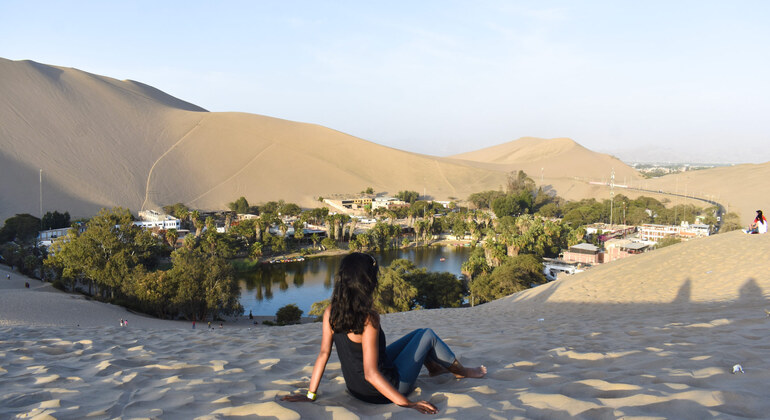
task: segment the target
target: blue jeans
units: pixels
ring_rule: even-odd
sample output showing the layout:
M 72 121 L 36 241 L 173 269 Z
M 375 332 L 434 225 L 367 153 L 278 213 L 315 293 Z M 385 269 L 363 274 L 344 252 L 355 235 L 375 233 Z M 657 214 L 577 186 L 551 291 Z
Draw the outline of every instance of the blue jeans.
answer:
M 447 368 L 456 360 L 455 355 L 443 341 L 429 328 L 414 330 L 386 347 L 386 353 L 388 358 L 398 370 L 400 378 L 398 389 L 403 395 L 407 395 L 414 390 L 419 373 L 426 360 L 435 362 Z

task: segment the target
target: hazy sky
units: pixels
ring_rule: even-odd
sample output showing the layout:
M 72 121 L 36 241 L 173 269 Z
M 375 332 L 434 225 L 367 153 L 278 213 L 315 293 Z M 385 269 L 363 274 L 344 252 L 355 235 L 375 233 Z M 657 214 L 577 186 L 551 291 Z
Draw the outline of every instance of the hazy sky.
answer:
M 571 138 L 593 150 L 615 153 L 628 160 L 631 156 L 670 158 L 672 150 L 683 160 L 770 162 L 770 1 L 402 1 L 205 1 L 0 1 L 0 57 L 65 66 L 112 77 L 140 81 L 212 111 L 239 111 L 319 124 L 378 143 L 414 152 L 445 156 L 507 142 L 525 136 Z

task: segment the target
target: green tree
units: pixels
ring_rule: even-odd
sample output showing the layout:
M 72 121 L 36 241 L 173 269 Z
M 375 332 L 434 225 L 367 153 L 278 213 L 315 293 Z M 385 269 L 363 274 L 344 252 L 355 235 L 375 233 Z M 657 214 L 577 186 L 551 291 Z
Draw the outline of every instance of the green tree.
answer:
M 86 229 L 80 236 L 74 228 L 65 239 L 54 241 L 51 253 L 46 261 L 47 266 L 56 266 L 64 277 L 71 279 L 84 279 L 97 289 L 94 293 L 100 293 L 102 297 L 111 299 L 124 292 L 124 279 L 130 279 L 136 266 L 153 266 L 160 248 L 158 241 L 148 232 L 134 225 L 129 210 L 121 208 L 115 208 L 110 210 L 103 209 L 87 223 Z
M 280 308 L 276 313 L 276 320 L 279 325 L 299 324 L 301 322 L 301 318 L 303 311 L 295 304 L 289 304 Z
M 405 190 L 401 191 L 400 191 L 396 194 L 396 198 L 402 201 L 412 204 L 419 199 L 419 193 L 415 191 Z
M 42 221 L 42 230 L 47 230 L 54 229 L 65 228 L 70 226 L 70 216 L 68 212 L 60 213 L 57 211 L 51 212 L 49 211 L 43 216 Z
M 415 297 L 415 302 L 422 307 L 428 309 L 439 308 L 460 307 L 467 292 L 466 288 L 463 282 L 454 275 L 447 272 L 428 272 L 424 269 L 414 271 L 406 276 L 408 282 L 417 289 L 417 294 Z
M 379 284 L 374 296 L 375 309 L 382 313 L 388 313 L 408 311 L 413 308 L 414 300 L 417 295 L 417 289 L 406 281 L 406 276 L 413 268 L 408 260 L 396 260 L 389 266 L 381 269 L 379 277 Z
M 241 196 L 235 201 L 227 204 L 230 210 L 240 214 L 244 214 L 249 213 L 250 206 L 248 202 L 245 197 Z
M 314 302 L 311 306 L 311 310 L 309 311 L 309 315 L 318 317 L 322 317 L 326 309 L 331 303 L 331 298 L 320 301 Z
M 18 214 L 5 220 L 4 226 L 0 230 L 0 243 L 15 241 L 21 245 L 34 243 L 41 226 L 41 219 L 26 213 L 24 214 Z
M 234 315 L 242 313 L 243 309 L 238 300 L 240 293 L 238 286 L 232 275 L 232 268 L 225 259 L 205 252 L 200 248 L 190 248 L 184 247 L 172 252 L 172 259 L 173 267 L 168 273 L 170 280 L 175 286 L 175 294 L 171 301 L 187 319 L 192 320 L 216 319 L 219 315 Z
M 526 289 L 533 285 L 545 283 L 545 278 L 542 272 L 543 268 L 542 264 L 534 255 L 519 255 L 506 259 L 503 264 L 496 268 L 489 274 L 484 274 L 474 279 L 470 284 L 471 293 L 481 302 L 495 300 Z

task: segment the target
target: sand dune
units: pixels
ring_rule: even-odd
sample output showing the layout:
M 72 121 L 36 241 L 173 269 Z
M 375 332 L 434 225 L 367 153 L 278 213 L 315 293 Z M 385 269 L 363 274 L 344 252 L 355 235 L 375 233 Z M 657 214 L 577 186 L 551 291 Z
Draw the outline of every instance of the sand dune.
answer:
M 637 171 L 614 157 L 588 150 L 571 139 L 566 138 L 546 139 L 526 137 L 506 143 L 479 150 L 456 155 L 450 158 L 467 162 L 477 167 L 502 170 L 507 172 L 523 170 L 539 184 L 563 197 L 572 200 L 578 200 L 584 198 L 609 198 L 602 188 L 590 185 L 586 182 L 592 181 L 609 182 L 614 169 L 616 185 L 642 179 Z
M 717 418 L 766 418 L 770 405 L 766 389 L 770 370 L 767 308 L 770 295 L 770 236 L 734 232 L 672 246 L 604 266 L 487 304 L 471 308 L 417 311 L 384 316 L 383 327 L 390 340 L 420 325 L 435 329 L 467 364 L 485 363 L 490 369 L 486 380 L 457 380 L 448 376 L 420 376 L 414 398 L 428 399 L 438 407 L 442 418 L 665 418 L 688 419 Z M 336 354 L 331 357 L 316 403 L 285 403 L 278 397 L 306 389 L 320 337 L 319 324 L 284 327 L 242 327 L 228 322 L 224 329 L 190 329 L 190 325 L 143 319 L 131 313 L 129 328 L 119 328 L 116 320 L 127 315 L 121 308 L 89 302 L 34 285 L 27 290 L 2 278 L 0 301 L 0 417 L 111 418 L 119 417 L 218 418 L 270 416 L 280 418 L 415 418 L 416 412 L 390 405 L 369 405 L 347 395 Z M 75 327 L 76 317 L 90 314 L 93 322 Z M 742 364 L 745 374 L 731 374 L 734 364 Z
M 681 194 L 695 195 L 699 197 L 705 197 L 712 198 L 722 204 L 730 211 L 739 213 L 743 224 L 748 225 L 755 216 L 755 210 L 760 209 L 766 213 L 770 212 L 770 187 L 768 183 L 770 179 L 770 162 L 761 164 L 744 164 L 727 167 L 719 167 L 705 170 L 691 171 L 650 180 L 649 185 L 654 189 L 662 189 L 668 191 L 677 191 Z
M 317 204 L 317 196 L 356 193 L 370 186 L 379 192 L 394 194 L 403 189 L 424 191 L 434 198 L 463 198 L 480 189 L 499 188 L 505 178 L 502 172 L 470 167 L 442 159 L 400 151 L 371 143 L 324 127 L 241 113 L 211 113 L 138 82 L 117 80 L 72 69 L 45 65 L 29 61 L 17 62 L 0 59 L 0 177 L 17 181 L 12 185 L 3 185 L 0 203 L 0 219 L 19 212 L 39 213 L 39 169 L 43 169 L 43 192 L 44 210 L 68 210 L 74 215 L 92 215 L 99 207 L 120 205 L 135 210 L 155 207 L 180 201 L 201 209 L 221 209 L 241 195 L 255 203 L 283 199 L 309 206 Z

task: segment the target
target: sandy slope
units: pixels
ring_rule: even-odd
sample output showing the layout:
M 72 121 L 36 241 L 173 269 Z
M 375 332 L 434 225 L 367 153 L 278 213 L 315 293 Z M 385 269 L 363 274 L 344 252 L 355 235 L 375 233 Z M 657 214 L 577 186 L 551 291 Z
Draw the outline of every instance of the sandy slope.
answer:
M 610 197 L 600 187 L 589 185 L 589 181 L 609 182 L 613 169 L 615 174 L 615 183 L 618 184 L 640 180 L 640 176 L 635 170 L 619 160 L 609 155 L 598 153 L 588 150 L 571 139 L 565 138 L 546 139 L 527 137 L 502 144 L 453 156 L 450 158 L 461 160 L 478 167 L 503 170 L 509 172 L 523 170 L 540 185 L 552 190 L 559 195 L 570 200 L 576 200 L 593 197 L 599 199 Z
M 770 237 L 735 232 L 673 246 L 601 267 L 474 308 L 421 311 L 384 316 L 383 327 L 390 340 L 416 327 L 429 326 L 439 333 L 465 364 L 487 364 L 490 374 L 482 380 L 456 380 L 448 376 L 420 376 L 414 398 L 426 398 L 438 406 L 442 418 L 595 418 L 767 418 L 770 403 L 766 385 L 770 379 L 770 339 L 767 334 L 770 291 Z M 416 412 L 389 405 L 368 405 L 347 395 L 335 353 L 329 363 L 316 404 L 284 403 L 276 398 L 306 388 L 320 337 L 318 324 L 284 327 L 196 329 L 183 325 L 131 318 L 131 327 L 120 329 L 115 321 L 126 314 L 121 308 L 92 306 L 87 302 L 43 289 L 20 289 L 18 284 L 0 289 L 0 322 L 8 326 L 0 327 L 0 417 L 47 415 L 59 418 L 161 417 L 175 419 L 273 416 L 283 418 L 415 418 Z M 76 312 L 105 322 L 74 327 Z M 744 374 L 731 375 L 732 365 L 741 363 Z M 10 300 L 23 304 L 7 306 Z
M 44 210 L 68 210 L 75 216 L 93 214 L 99 207 L 120 205 L 134 210 L 181 201 L 201 209 L 221 209 L 242 194 L 254 203 L 282 199 L 315 206 L 317 196 L 356 193 L 370 186 L 377 191 L 394 194 L 403 189 L 423 191 L 434 198 L 465 197 L 475 191 L 499 187 L 505 178 L 502 172 L 470 167 L 438 158 L 405 152 L 377 145 L 324 127 L 241 113 L 211 113 L 137 82 L 121 81 L 68 68 L 50 66 L 29 61 L 0 60 L 0 177 L 15 180 L 0 187 L 0 220 L 19 212 L 39 213 L 39 169 L 43 169 L 43 192 Z
M 713 197 L 717 201 L 723 204 L 728 210 L 739 214 L 743 223 L 747 226 L 755 216 L 755 210 L 760 209 L 766 213 L 770 213 L 770 162 L 761 164 L 744 164 L 728 167 L 723 167 L 694 171 L 658 178 L 649 183 L 651 187 L 682 193 L 692 194 L 702 197 Z

